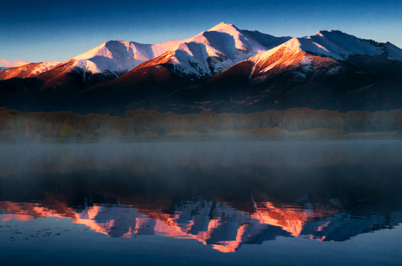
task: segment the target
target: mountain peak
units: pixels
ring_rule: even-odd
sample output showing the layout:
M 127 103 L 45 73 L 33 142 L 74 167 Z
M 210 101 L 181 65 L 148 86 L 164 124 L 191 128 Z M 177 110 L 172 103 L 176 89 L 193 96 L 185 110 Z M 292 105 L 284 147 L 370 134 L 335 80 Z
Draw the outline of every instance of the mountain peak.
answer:
M 237 29 L 234 24 L 228 24 L 224 22 L 222 22 L 212 28 L 207 31 L 217 31 L 221 30 L 225 28 L 233 28 Z
M 323 35 L 329 31 L 323 30 L 319 30 L 321 31 L 318 31 L 313 35 L 307 37 L 307 38 L 311 38 L 311 36 L 325 36 Z

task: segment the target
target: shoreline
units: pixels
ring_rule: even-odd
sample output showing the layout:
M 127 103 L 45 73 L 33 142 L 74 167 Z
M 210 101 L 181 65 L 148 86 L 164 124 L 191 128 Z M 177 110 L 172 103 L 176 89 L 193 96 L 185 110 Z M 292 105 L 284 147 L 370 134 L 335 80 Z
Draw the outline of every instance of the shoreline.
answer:
M 0 140 L 0 144 L 39 144 L 56 143 L 75 144 L 98 143 L 144 143 L 167 142 L 206 142 L 210 141 L 227 142 L 254 141 L 275 141 L 279 142 L 288 141 L 354 141 L 377 140 L 402 140 L 402 132 L 398 131 L 387 131 L 383 132 L 353 132 L 333 135 L 331 134 L 326 135 L 322 134 L 303 134 L 303 132 L 291 132 L 287 134 L 273 135 L 232 134 L 225 134 L 221 132 L 217 132 L 217 134 L 182 135 L 158 136 L 142 136 L 116 137 L 110 136 L 94 138 L 77 138 L 66 140 L 60 137 L 56 139 L 52 138 L 33 138 L 11 139 L 6 139 Z

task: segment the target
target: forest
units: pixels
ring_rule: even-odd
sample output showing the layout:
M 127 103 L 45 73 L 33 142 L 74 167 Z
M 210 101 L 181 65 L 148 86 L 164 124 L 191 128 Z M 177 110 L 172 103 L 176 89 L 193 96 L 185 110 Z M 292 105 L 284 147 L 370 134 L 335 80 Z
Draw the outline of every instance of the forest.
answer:
M 126 111 L 124 117 L 93 113 L 85 115 L 76 114 L 72 112 L 39 112 L 23 114 L 17 110 L 11 110 L 0 106 L 0 138 L 1 142 L 18 141 L 58 141 L 62 142 L 71 141 L 98 141 L 104 139 L 112 139 L 124 141 L 134 141 L 148 139 L 175 138 L 191 138 L 195 139 L 212 138 L 231 138 L 242 137 L 251 138 L 255 137 L 262 138 L 350 138 L 351 133 L 366 132 L 394 132 L 397 137 L 402 129 L 402 109 L 372 112 L 366 111 L 351 111 L 344 113 L 328 110 L 314 110 L 306 108 L 294 108 L 283 111 L 271 110 L 247 114 L 235 113 L 222 113 L 218 114 L 212 111 L 204 111 L 197 114 L 176 114 L 171 112 L 159 113 L 153 110 L 140 109 L 133 111 Z

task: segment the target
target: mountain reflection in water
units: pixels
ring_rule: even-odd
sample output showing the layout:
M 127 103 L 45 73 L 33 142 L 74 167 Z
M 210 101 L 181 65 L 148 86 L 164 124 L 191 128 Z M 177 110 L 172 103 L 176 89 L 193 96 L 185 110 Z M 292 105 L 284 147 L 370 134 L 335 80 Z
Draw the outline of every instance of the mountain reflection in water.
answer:
M 344 241 L 358 235 L 386 228 L 391 229 L 402 222 L 401 174 L 402 142 L 390 141 L 350 142 L 299 142 L 183 143 L 115 144 L 50 145 L 10 145 L 4 147 L 0 164 L 0 219 L 5 224 L 10 220 L 28 221 L 40 217 L 74 218 L 74 223 L 87 226 L 90 230 L 113 237 L 134 237 L 138 235 L 160 235 L 168 237 L 196 239 L 202 243 L 222 252 L 235 252 L 244 244 L 258 244 L 279 237 L 299 237 L 324 241 Z

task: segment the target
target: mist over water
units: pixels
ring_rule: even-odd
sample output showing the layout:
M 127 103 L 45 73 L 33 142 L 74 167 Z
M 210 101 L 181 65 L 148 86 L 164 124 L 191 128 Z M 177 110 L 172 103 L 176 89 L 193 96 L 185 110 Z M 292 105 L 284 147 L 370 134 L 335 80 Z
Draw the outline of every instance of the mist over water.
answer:
M 1 146 L 0 167 L 0 254 L 7 254 L 5 263 L 29 260 L 46 265 L 32 253 L 22 258 L 17 255 L 28 251 L 34 243 L 43 249 L 39 253 L 45 256 L 58 253 L 63 256 L 85 243 L 86 252 L 103 253 L 95 261 L 102 266 L 118 255 L 125 260 L 130 253 L 124 251 L 127 245 L 138 248 L 134 253 L 139 262 L 155 265 L 162 263 L 171 265 L 204 264 L 295 264 L 295 259 L 308 254 L 317 259 L 304 260 L 306 264 L 320 264 L 329 262 L 319 254 L 319 250 L 331 253 L 332 264 L 346 263 L 360 264 L 368 260 L 353 256 L 353 252 L 366 253 L 370 263 L 397 264 L 402 261 L 402 255 L 394 248 L 402 243 L 402 238 L 393 237 L 401 234 L 402 210 L 402 161 L 402 140 L 373 141 L 300 141 L 182 142 L 69 144 L 17 144 Z M 375 249 L 379 241 L 385 241 L 389 250 Z M 277 252 L 279 261 L 265 255 L 268 250 Z M 56 251 L 51 247 L 62 244 L 66 249 Z M 77 253 L 73 259 L 81 260 L 84 256 Z M 339 254 L 351 254 L 345 261 Z M 184 257 L 183 248 L 189 254 Z M 200 254 L 208 255 L 200 259 Z M 248 258 L 253 253 L 253 259 Z

